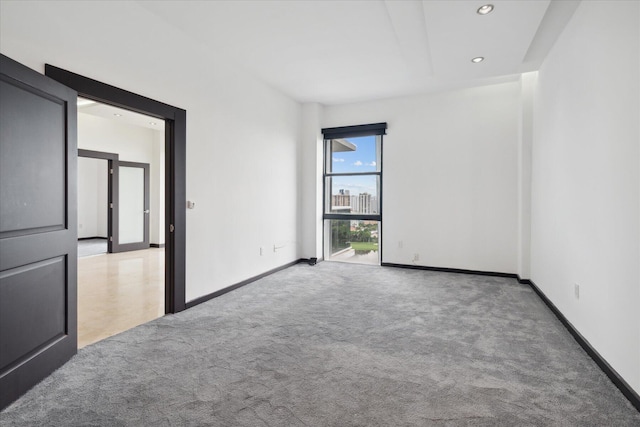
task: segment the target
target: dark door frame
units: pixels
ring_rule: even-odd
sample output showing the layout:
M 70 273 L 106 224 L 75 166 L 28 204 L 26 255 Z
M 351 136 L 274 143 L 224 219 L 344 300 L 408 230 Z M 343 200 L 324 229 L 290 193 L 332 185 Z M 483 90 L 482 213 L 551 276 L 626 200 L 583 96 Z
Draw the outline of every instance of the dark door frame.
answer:
M 113 253 L 113 240 L 112 236 L 117 235 L 118 229 L 118 215 L 113 214 L 117 211 L 118 196 L 117 177 L 113 172 L 108 172 L 108 200 L 107 237 L 107 253 Z M 106 160 L 108 164 L 108 171 L 114 171 L 118 161 L 119 155 L 115 153 L 111 153 L 82 149 L 78 149 L 78 157 L 101 159 Z
M 121 244 L 119 235 L 115 235 L 113 239 L 115 243 L 114 248 L 114 252 L 121 252 L 145 249 L 149 249 L 150 219 L 149 213 L 150 205 L 150 166 L 148 163 L 144 163 L 124 161 L 117 161 L 117 179 L 120 180 L 120 166 L 129 167 L 142 168 L 144 172 L 144 215 L 144 233 L 142 242 L 122 243 Z M 117 209 L 121 209 L 119 205 Z M 118 192 L 121 190 L 118 187 Z
M 186 110 L 181 109 L 71 72 L 51 65 L 45 64 L 45 75 L 77 91 L 78 96 L 165 120 L 165 186 L 166 190 L 165 199 L 165 237 L 166 244 L 165 255 L 165 313 L 176 313 L 185 309 L 185 281 L 186 207 Z

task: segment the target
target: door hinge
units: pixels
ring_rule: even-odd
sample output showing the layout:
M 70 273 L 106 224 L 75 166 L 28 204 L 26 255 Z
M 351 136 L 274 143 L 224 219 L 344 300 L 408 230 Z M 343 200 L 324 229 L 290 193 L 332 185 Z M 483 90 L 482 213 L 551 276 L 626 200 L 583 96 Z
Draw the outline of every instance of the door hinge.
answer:
M 174 232 L 175 228 L 173 224 L 170 224 L 169 226 L 169 230 L 170 232 Z
M 113 209 L 113 202 L 112 204 L 111 202 L 109 207 L 112 209 Z
M 111 236 L 110 235 L 109 239 L 112 243 L 113 241 L 113 237 Z
M 114 170 L 112 169 L 111 168 L 109 172 L 111 173 L 109 174 L 112 174 L 114 173 Z

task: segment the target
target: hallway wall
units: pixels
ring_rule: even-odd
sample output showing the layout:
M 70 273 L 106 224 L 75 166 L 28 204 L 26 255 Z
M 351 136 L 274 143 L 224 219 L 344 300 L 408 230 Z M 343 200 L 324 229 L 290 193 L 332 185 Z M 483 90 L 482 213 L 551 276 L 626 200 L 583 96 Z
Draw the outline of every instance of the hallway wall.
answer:
M 107 160 L 81 157 L 78 157 L 78 238 L 84 238 L 97 237 L 108 238 L 108 164 Z
M 160 172 L 164 170 L 164 155 L 160 153 L 164 146 L 164 132 L 124 123 L 118 123 L 116 119 L 108 119 L 80 112 L 78 112 L 78 146 L 82 149 L 98 151 L 118 154 L 120 160 L 150 164 L 150 244 L 164 244 L 164 186 L 160 187 Z M 103 200 L 108 200 L 105 194 Z

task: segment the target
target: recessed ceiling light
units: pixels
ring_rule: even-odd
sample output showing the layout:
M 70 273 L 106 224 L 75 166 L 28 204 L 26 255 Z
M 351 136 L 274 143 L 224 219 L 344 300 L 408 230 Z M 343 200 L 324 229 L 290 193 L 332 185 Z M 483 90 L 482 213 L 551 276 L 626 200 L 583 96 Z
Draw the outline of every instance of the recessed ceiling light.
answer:
M 483 61 L 484 59 L 484 57 L 476 57 L 472 59 L 471 62 L 475 63 L 479 63 Z
M 122 117 L 122 114 L 116 113 L 112 114 L 117 117 Z
M 486 15 L 492 12 L 494 8 L 494 6 L 490 4 L 486 4 L 477 9 L 477 13 L 481 15 Z
M 154 126 L 158 124 L 155 122 L 149 122 L 149 124 Z

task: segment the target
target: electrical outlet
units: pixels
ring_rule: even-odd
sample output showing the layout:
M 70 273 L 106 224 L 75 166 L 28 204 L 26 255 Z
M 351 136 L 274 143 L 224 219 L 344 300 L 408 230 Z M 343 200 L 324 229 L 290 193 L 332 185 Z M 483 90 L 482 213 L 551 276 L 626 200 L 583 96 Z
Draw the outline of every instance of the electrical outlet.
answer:
M 401 239 L 398 243 L 398 248 L 401 249 L 403 248 L 403 242 Z
M 578 284 L 574 284 L 574 294 L 576 299 L 579 299 L 580 297 L 580 289 Z
M 259 250 L 260 256 L 263 256 L 263 247 L 260 247 Z

